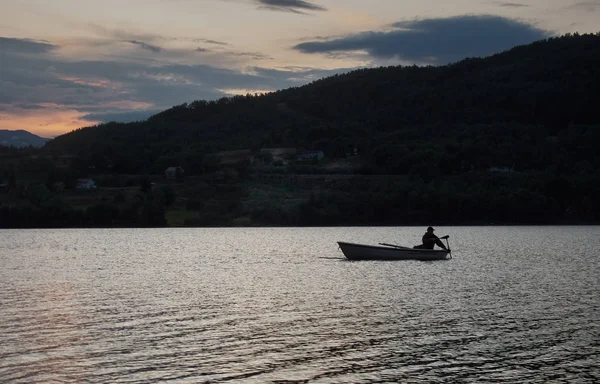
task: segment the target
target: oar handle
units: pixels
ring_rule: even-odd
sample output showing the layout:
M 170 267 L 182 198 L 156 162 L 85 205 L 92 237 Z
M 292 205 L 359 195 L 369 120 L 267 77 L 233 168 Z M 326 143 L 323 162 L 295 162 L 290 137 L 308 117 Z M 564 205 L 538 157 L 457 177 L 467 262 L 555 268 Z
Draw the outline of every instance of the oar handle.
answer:
M 397 245 L 385 243 L 378 243 L 381 245 L 392 247 L 398 248 L 402 248 L 402 247 Z

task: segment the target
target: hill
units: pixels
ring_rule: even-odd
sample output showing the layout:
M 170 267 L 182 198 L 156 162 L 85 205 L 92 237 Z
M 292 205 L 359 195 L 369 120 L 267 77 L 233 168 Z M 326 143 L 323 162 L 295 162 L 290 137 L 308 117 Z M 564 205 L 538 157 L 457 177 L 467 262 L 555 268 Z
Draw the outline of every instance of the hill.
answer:
M 319 80 L 307 85 L 264 95 L 237 96 L 213 101 L 200 100 L 177 106 L 156 115 L 145 122 L 122 124 L 113 123 L 81 129 L 52 140 L 47 147 L 49 152 L 78 153 L 98 163 L 101 158 L 131 173 L 159 171 L 168 163 L 177 162 L 189 170 L 199 173 L 202 156 L 221 150 L 270 147 L 291 147 L 323 150 L 329 158 L 343 157 L 350 147 L 358 147 L 361 153 L 368 156 L 372 171 L 380 173 L 406 173 L 413 167 L 425 164 L 444 165 L 443 172 L 457 172 L 466 167 L 510 166 L 520 170 L 541 169 L 549 165 L 547 157 L 556 154 L 557 146 L 570 167 L 596 153 L 591 136 L 579 141 L 591 144 L 572 153 L 569 141 L 579 134 L 590 135 L 597 141 L 597 132 L 571 132 L 574 126 L 599 124 L 595 106 L 600 105 L 600 34 L 594 35 L 569 35 L 537 42 L 482 59 L 467 59 L 454 64 L 437 67 L 391 67 L 359 70 Z
M 24 130 L 0 130 L 0 146 L 15 147 L 19 148 L 31 146 L 36 147 L 42 147 L 49 139 L 41 137 Z
M 400 66 L 358 70 L 319 80 L 307 85 L 267 94 L 239 96 L 211 101 L 199 100 L 170 108 L 143 122 L 125 124 L 111 123 L 80 129 L 53 139 L 34 155 L 14 150 L 3 155 L 3 183 L 14 189 L 0 210 L 1 226 L 49 224 L 53 226 L 230 225 L 309 225 L 508 224 L 549 224 L 600 223 L 600 117 L 596 111 L 600 101 L 600 34 L 592 35 L 566 35 L 515 48 L 487 58 L 469 59 L 439 67 Z M 260 151 L 264 148 L 323 151 L 323 160 L 282 162 Z M 74 190 L 79 177 L 93 176 L 100 188 L 82 196 Z M 164 179 L 165 168 L 176 165 L 183 167 L 186 181 L 177 183 Z M 257 163 L 225 161 L 221 152 L 254 154 Z M 45 187 L 29 186 L 42 176 Z M 57 183 L 68 192 L 51 193 Z

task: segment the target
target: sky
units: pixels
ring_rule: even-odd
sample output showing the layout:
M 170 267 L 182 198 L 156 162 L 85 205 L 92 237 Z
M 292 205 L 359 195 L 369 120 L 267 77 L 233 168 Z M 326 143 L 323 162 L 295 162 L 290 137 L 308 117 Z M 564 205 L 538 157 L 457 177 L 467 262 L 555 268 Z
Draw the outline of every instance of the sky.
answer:
M 538 40 L 567 33 L 595 33 L 600 31 L 600 0 L 298 0 L 0 0 L 0 129 L 14 130 L 23 129 L 43 137 L 53 137 L 80 128 L 110 121 L 138 121 L 176 105 L 201 99 L 211 100 L 238 94 L 262 93 L 303 85 L 324 77 L 361 68 L 394 65 L 441 65 L 458 61 L 466 57 L 483 57 Z

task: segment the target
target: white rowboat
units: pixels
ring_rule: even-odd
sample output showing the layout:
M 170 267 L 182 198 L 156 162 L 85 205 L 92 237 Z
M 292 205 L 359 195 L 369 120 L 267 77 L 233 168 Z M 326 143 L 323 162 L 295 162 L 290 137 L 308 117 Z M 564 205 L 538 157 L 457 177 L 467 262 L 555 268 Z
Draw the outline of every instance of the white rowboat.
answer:
M 344 242 L 338 242 L 339 247 L 348 260 L 420 260 L 424 261 L 439 260 L 446 260 L 451 258 L 451 250 L 441 250 L 417 249 L 406 247 L 393 245 L 381 246 L 368 245 Z

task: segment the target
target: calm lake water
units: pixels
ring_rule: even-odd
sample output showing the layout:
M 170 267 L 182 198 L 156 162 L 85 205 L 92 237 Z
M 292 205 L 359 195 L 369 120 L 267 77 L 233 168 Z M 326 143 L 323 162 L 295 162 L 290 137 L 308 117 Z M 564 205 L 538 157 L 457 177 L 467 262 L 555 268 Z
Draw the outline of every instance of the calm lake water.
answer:
M 453 260 L 429 262 L 409 261 L 345 261 L 336 240 L 373 244 L 384 242 L 408 245 L 418 244 L 425 227 L 347 228 L 0 230 L 0 383 L 363 383 L 600 382 L 600 226 L 579 227 L 438 227 L 436 235 L 449 234 Z

